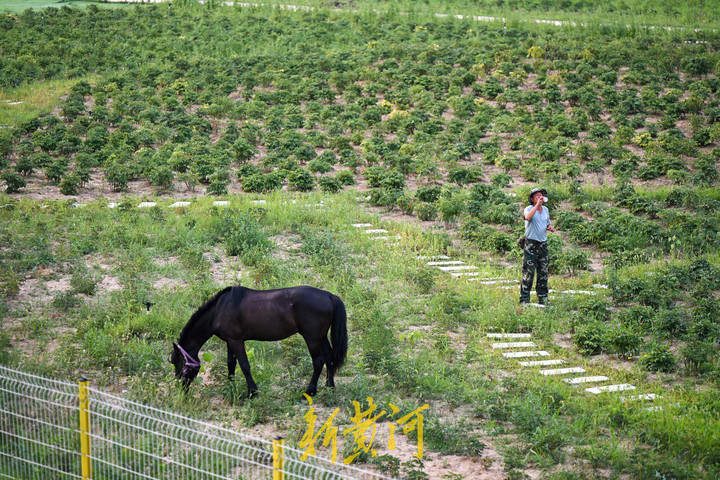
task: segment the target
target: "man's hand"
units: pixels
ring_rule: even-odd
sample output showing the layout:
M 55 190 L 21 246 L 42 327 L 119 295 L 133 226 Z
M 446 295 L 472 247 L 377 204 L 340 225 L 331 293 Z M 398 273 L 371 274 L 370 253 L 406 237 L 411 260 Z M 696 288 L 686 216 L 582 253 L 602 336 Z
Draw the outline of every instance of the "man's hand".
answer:
M 547 230 L 553 233 L 557 232 L 556 231 L 552 225 L 549 225 L 547 228 Z

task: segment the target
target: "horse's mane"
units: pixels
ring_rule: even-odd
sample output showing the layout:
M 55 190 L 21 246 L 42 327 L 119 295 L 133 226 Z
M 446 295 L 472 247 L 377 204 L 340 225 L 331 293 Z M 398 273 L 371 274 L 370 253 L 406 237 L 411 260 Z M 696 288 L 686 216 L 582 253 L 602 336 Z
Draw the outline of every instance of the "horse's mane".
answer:
M 230 291 L 234 287 L 230 286 L 225 288 L 217 293 L 200 307 L 198 308 L 196 312 L 192 315 L 180 334 L 179 339 L 183 339 L 187 333 L 191 330 L 200 317 L 211 308 L 214 306 L 214 305 L 222 295 Z

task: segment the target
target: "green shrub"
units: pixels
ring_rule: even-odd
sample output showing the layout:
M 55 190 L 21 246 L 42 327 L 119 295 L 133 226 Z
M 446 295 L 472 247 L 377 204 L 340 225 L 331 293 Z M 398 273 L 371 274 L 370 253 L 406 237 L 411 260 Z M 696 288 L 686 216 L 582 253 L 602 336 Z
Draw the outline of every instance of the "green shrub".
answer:
M 153 168 L 149 174 L 148 179 L 151 185 L 159 187 L 163 190 L 172 190 L 175 174 L 171 168 L 166 165 L 159 165 Z
M 130 181 L 132 180 L 133 176 L 132 170 L 128 164 L 113 155 L 108 160 L 108 162 L 105 168 L 106 181 L 112 186 L 113 191 L 117 192 L 126 190 Z
M 315 177 L 307 170 L 303 168 L 299 168 L 291 172 L 288 178 L 288 182 L 290 189 L 298 191 L 304 192 L 312 190 L 315 186 Z
M 56 159 L 49 165 L 45 169 L 45 176 L 48 181 L 53 184 L 58 184 L 62 178 L 65 174 L 69 166 L 69 159 L 62 157 Z
M 5 191 L 8 193 L 17 193 L 21 190 L 26 187 L 26 180 L 16 173 L 9 171 L 4 171 L 0 177 L 5 183 L 6 187 Z
M 408 215 L 412 215 L 414 211 L 415 204 L 416 202 L 414 197 L 408 194 L 404 194 L 399 196 L 397 200 L 397 206 L 402 210 L 404 214 Z
M 59 185 L 60 191 L 63 195 L 76 195 L 78 191 L 78 188 L 82 182 L 80 176 L 76 173 L 70 173 L 61 180 Z
M 516 244 L 517 238 L 493 228 L 474 218 L 467 218 L 464 222 L 461 228 L 461 236 L 464 238 L 473 242 L 482 249 L 498 253 L 504 253 L 513 249 Z
M 334 170 L 333 166 L 328 162 L 320 157 L 319 157 L 312 160 L 308 163 L 307 168 L 311 172 L 323 174 Z
M 509 185 L 512 181 L 512 175 L 505 173 L 497 173 L 492 176 L 490 180 L 492 185 L 499 187 L 504 187 Z
M 282 176 L 273 171 L 272 173 L 268 174 L 257 173 L 243 176 L 242 183 L 243 191 L 250 193 L 259 193 L 282 189 Z
M 704 341 L 694 340 L 689 342 L 681 348 L 680 352 L 686 369 L 695 374 L 709 372 L 713 367 L 713 363 L 718 355 L 718 346 L 709 341 Z
M 336 193 L 342 189 L 343 184 L 340 180 L 340 173 L 336 176 L 323 176 L 318 179 L 318 182 L 322 191 L 328 193 Z
M 678 308 L 665 308 L 658 311 L 653 322 L 652 328 L 660 337 L 671 338 L 686 333 L 688 329 L 688 320 L 684 312 Z
M 442 192 L 442 187 L 439 185 L 432 185 L 430 186 L 423 186 L 418 188 L 415 193 L 415 198 L 422 202 L 435 203 L 439 199 Z
M 573 340 L 582 354 L 589 355 L 596 355 L 600 354 L 605 346 L 605 333 L 606 327 L 604 323 L 597 321 L 592 321 L 578 328 L 573 336 Z
M 224 195 L 228 193 L 228 187 L 230 183 L 230 171 L 226 168 L 219 168 L 208 177 L 209 183 L 206 189 L 207 193 L 215 195 Z
M 342 186 L 348 186 L 356 184 L 355 176 L 353 172 L 349 170 L 341 170 L 336 174 L 335 178 L 339 181 Z
M 438 209 L 444 222 L 454 222 L 466 209 L 464 192 L 452 192 L 447 196 L 443 196 L 438 203 Z
M 608 329 L 606 338 L 607 348 L 610 353 L 614 353 L 622 357 L 633 356 L 637 353 L 644 343 L 642 336 L 632 328 L 626 326 L 618 325 Z
M 645 353 L 640 358 L 640 363 L 646 370 L 653 371 L 670 372 L 674 370 L 676 366 L 676 358 L 665 344 L 655 342 L 651 342 L 647 347 Z
M 459 185 L 463 185 L 480 182 L 483 178 L 481 169 L 478 167 L 470 167 L 454 166 L 449 168 L 448 173 L 448 180 Z
M 391 210 L 395 205 L 398 198 L 402 195 L 402 191 L 398 189 L 377 188 L 373 188 L 370 192 L 370 203 L 374 205 L 379 206 L 387 207 Z
M 420 220 L 425 221 L 434 221 L 437 217 L 437 208 L 434 204 L 426 202 L 419 202 L 414 206 L 414 211 Z
M 36 166 L 32 156 L 21 155 L 18 159 L 15 165 L 15 171 L 22 176 L 26 176 L 31 175 L 34 173 Z

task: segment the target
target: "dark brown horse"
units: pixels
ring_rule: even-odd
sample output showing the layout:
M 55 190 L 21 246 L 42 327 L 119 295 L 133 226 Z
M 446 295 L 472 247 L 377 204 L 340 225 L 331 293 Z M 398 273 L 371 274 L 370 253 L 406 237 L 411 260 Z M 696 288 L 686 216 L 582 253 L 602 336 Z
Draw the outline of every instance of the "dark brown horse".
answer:
M 345 307 L 340 298 L 326 291 L 307 286 L 261 291 L 238 286 L 225 288 L 208 301 L 193 314 L 181 332 L 177 344 L 173 344 L 171 360 L 175 368 L 176 377 L 182 380 L 186 390 L 200 371 L 199 350 L 214 335 L 225 341 L 228 348 L 227 366 L 230 379 L 234 376 L 237 360 L 246 379 L 249 397 L 259 391 L 252 377 L 245 347 L 245 340 L 278 341 L 298 333 L 304 338 L 313 361 L 313 373 L 306 391 L 308 395 L 315 395 L 320 374 L 324 365 L 328 368 L 326 386 L 334 387 L 334 373 L 344 364 L 348 344 Z M 326 336 L 331 331 L 332 345 Z

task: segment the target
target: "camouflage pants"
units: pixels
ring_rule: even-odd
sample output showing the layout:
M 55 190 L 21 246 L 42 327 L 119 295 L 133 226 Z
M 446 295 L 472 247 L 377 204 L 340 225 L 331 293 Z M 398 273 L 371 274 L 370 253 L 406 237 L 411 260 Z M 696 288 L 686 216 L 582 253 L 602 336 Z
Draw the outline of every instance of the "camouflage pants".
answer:
M 536 290 L 540 303 L 545 303 L 548 297 L 549 259 L 547 242 L 539 242 L 531 240 L 527 240 L 525 244 L 523 263 L 523 271 L 522 280 L 520 288 L 520 302 L 530 302 L 530 292 L 532 288 L 534 278 L 537 269 L 537 277 Z

